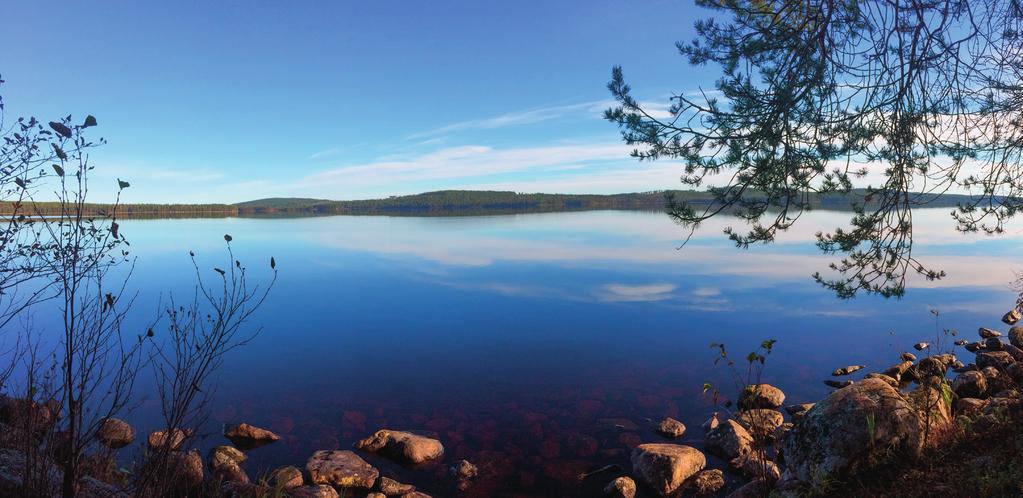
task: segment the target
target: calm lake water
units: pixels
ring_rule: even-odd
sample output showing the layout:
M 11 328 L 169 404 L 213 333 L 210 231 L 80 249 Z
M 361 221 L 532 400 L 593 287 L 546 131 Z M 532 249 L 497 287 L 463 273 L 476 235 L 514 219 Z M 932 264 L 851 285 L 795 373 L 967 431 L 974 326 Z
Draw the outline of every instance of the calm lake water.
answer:
M 663 214 L 614 211 L 443 218 L 337 216 L 281 219 L 202 219 L 126 221 L 123 226 L 139 259 L 131 285 L 139 290 L 139 323 L 153 315 L 162 296 L 187 294 L 192 284 L 188 251 L 195 250 L 204 269 L 223 265 L 223 233 L 232 234 L 237 256 L 250 267 L 253 281 L 269 276 L 268 258 L 274 255 L 281 275 L 270 299 L 252 320 L 263 332 L 249 345 L 233 353 L 222 370 L 207 445 L 224 444 L 219 425 L 243 420 L 278 432 L 284 440 L 250 452 L 249 475 L 284 464 L 302 465 L 318 449 L 347 448 L 380 427 L 434 432 L 446 446 L 445 465 L 465 457 L 479 465 L 484 475 L 464 496 L 589 496 L 615 476 L 613 472 L 580 483 L 577 475 L 611 463 L 627 467 L 629 448 L 639 443 L 661 441 L 650 424 L 671 415 L 690 427 L 682 442 L 702 448 L 700 424 L 715 408 L 701 393 L 704 381 L 733 387 L 727 371 L 715 365 L 710 342 L 722 342 L 739 357 L 767 338 L 778 339 L 764 378 L 785 390 L 791 403 L 815 400 L 829 391 L 822 383 L 834 368 L 854 363 L 884 369 L 914 342 L 933 339 L 938 328 L 956 328 L 973 337 L 978 325 L 996 326 L 1015 298 L 1007 286 L 1019 264 L 1023 238 L 1017 231 L 999 238 L 957 235 L 945 209 L 917 212 L 915 256 L 950 273 L 940 283 L 914 280 L 902 301 L 866 296 L 842 302 L 812 281 L 811 273 L 825 270 L 829 258 L 816 253 L 812 233 L 844 223 L 849 213 L 814 212 L 773 245 L 738 251 L 719 232 L 729 219 L 707 224 L 685 248 L 678 250 L 682 231 Z M 385 473 L 439 496 L 456 495 L 440 464 L 410 470 L 367 455 Z M 154 425 L 152 399 L 131 416 L 143 434 Z

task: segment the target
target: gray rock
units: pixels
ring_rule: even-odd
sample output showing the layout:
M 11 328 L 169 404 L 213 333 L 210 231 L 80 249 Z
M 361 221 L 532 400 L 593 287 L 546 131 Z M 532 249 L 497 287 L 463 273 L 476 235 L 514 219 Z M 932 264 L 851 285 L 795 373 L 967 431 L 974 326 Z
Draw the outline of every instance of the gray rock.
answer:
M 701 426 L 701 427 L 706 433 L 716 428 L 720 425 L 721 421 L 718 413 L 714 412 Z
M 192 436 L 192 429 L 172 429 L 170 430 L 161 430 L 152 432 L 147 439 L 148 444 L 151 449 L 156 450 L 163 448 L 167 446 L 169 450 L 175 451 L 180 449 L 186 439 Z
M 453 465 L 449 469 L 449 474 L 458 479 L 463 480 L 472 479 L 478 476 L 479 471 L 477 466 L 468 461 L 463 459 Z
M 900 355 L 900 359 L 904 361 L 914 362 L 918 359 L 917 358 L 914 354 L 908 352 L 904 352 Z
M 762 479 L 768 482 L 775 482 L 779 480 L 781 473 L 779 467 L 773 462 L 762 455 L 752 453 L 747 455 L 731 460 L 730 465 L 745 476 L 752 479 Z
M 823 478 L 839 478 L 855 474 L 862 469 L 882 462 L 889 456 L 894 457 L 901 454 L 918 455 L 922 448 L 920 419 L 907 397 L 887 383 L 877 379 L 864 379 L 856 384 L 830 393 L 797 422 L 782 442 L 781 449 L 788 470 L 795 479 L 814 485 L 816 480 Z
M 841 389 L 850 386 L 854 384 L 854 382 L 850 380 L 837 381 L 833 380 L 824 380 L 824 384 L 830 387 L 837 389 Z
M 930 347 L 930 343 L 924 342 L 920 342 L 913 345 L 914 349 L 921 351 Z

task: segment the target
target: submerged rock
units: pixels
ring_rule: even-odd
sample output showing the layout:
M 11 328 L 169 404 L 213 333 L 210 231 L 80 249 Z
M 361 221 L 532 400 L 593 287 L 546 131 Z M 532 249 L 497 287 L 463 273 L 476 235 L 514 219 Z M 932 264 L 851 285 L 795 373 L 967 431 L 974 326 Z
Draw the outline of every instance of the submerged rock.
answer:
M 253 426 L 246 423 L 242 423 L 225 428 L 224 435 L 227 438 L 236 446 L 243 449 L 251 449 L 269 444 L 277 441 L 281 438 L 276 434 L 268 430 Z
M 366 451 L 378 453 L 404 463 L 420 464 L 437 458 L 444 454 L 444 447 L 438 440 L 408 432 L 383 429 L 378 431 L 372 436 L 356 443 L 356 448 Z
M 783 405 L 785 398 L 783 391 L 769 384 L 757 384 L 746 386 L 740 395 L 738 404 L 741 409 L 766 408 L 776 409 Z
M 706 466 L 706 459 L 702 452 L 689 446 L 670 444 L 643 444 L 638 446 L 633 450 L 631 458 L 634 475 L 663 496 L 670 495 L 680 488 L 686 480 L 700 471 Z
M 307 462 L 306 469 L 312 483 L 317 484 L 325 484 L 344 489 L 346 488 L 371 489 L 379 476 L 378 470 L 351 451 L 345 450 L 321 450 L 314 453 Z
M 902 454 L 918 455 L 921 449 L 920 423 L 917 413 L 906 397 L 897 389 L 879 379 L 865 379 L 857 384 L 833 392 L 819 402 L 796 423 L 782 442 L 781 449 L 788 470 L 797 480 L 813 484 L 820 479 L 839 478 L 857 473 L 861 469 L 883 462 L 886 457 Z
M 848 375 L 862 369 L 867 367 L 864 365 L 852 365 L 836 369 L 832 372 L 832 376 L 843 376 Z
M 656 431 L 663 436 L 670 438 L 678 438 L 683 436 L 686 430 L 686 426 L 674 418 L 668 417 L 659 422 Z

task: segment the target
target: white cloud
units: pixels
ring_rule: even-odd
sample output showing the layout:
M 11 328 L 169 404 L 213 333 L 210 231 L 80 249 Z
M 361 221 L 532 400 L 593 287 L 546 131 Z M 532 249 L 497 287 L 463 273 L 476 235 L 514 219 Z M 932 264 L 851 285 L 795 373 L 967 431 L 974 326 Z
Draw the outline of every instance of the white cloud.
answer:
M 491 117 L 464 121 L 409 135 L 408 139 L 413 139 L 460 131 L 497 129 L 512 126 L 528 125 L 562 118 L 573 115 L 580 115 L 598 118 L 603 111 L 615 103 L 610 100 L 599 100 L 572 104 L 533 108 L 510 112 Z
M 666 300 L 672 297 L 672 293 L 676 288 L 674 284 L 660 283 L 655 283 L 651 284 L 639 285 L 615 284 L 607 284 L 603 286 L 598 293 L 601 300 L 609 302 L 642 302 L 661 301 Z

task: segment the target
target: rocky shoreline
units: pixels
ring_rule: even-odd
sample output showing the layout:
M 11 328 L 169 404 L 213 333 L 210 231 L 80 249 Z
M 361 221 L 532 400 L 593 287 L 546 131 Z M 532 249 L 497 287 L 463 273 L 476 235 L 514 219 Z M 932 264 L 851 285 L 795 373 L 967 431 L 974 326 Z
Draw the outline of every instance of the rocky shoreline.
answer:
M 815 403 L 786 404 L 785 392 L 767 383 L 750 384 L 740 391 L 734 412 L 714 412 L 700 429 L 704 432 L 702 448 L 669 442 L 687 435 L 686 425 L 667 416 L 653 430 L 664 439 L 658 442 L 639 442 L 631 449 L 629 470 L 610 465 L 579 477 L 588 481 L 602 480 L 603 495 L 614 498 L 697 496 L 722 496 L 728 482 L 740 476 L 744 482 L 726 495 L 730 498 L 826 494 L 833 482 L 868 478 L 880 467 L 914 462 L 966 431 L 1002 423 L 1021 408 L 1020 390 L 1023 385 L 1023 330 L 1018 309 L 1003 316 L 1003 322 L 1011 327 L 1006 334 L 984 326 L 978 329 L 978 340 L 951 339 L 912 345 L 917 353 L 903 352 L 892 367 L 874 372 L 859 364 L 838 368 L 825 383 L 835 389 Z M 247 451 L 281 440 L 272 431 L 244 423 L 224 427 L 223 436 L 232 444 L 213 447 L 205 459 L 195 450 L 182 449 L 193 434 L 187 430 L 156 431 L 148 435 L 145 447 L 148 452 L 166 451 L 173 473 L 177 496 L 201 494 L 240 497 L 332 498 L 342 496 L 429 498 L 414 485 L 387 477 L 359 454 L 373 454 L 410 468 L 444 461 L 445 445 L 433 436 L 406 430 L 381 429 L 356 443 L 352 450 L 328 449 L 313 452 L 302 468 L 287 465 L 253 480 L 242 467 Z M 9 432 L 30 417 L 33 427 L 52 426 L 60 415 L 55 407 L 4 397 L 0 403 L 0 432 Z M 111 417 L 103 422 L 95 439 L 111 452 L 135 442 L 135 430 L 125 422 Z M 0 491 L 16 490 L 25 458 L 8 446 L 0 450 Z M 446 467 L 452 490 L 469 491 L 481 470 L 465 459 Z M 129 492 L 93 476 L 81 477 L 78 496 L 129 498 Z M 955 354 L 959 347 L 975 355 L 974 361 L 964 365 Z M 61 471 L 55 466 L 47 471 L 57 476 Z M 862 371 L 858 381 L 847 378 Z

